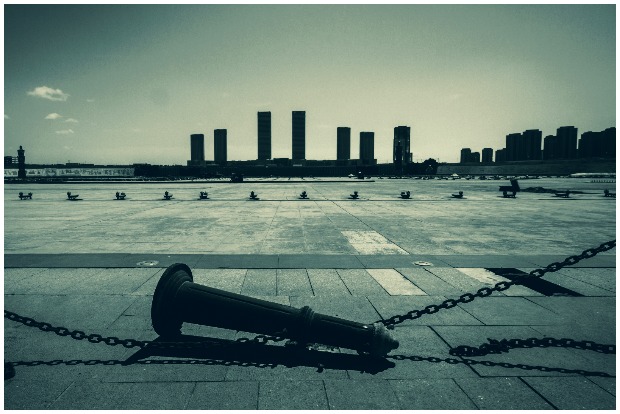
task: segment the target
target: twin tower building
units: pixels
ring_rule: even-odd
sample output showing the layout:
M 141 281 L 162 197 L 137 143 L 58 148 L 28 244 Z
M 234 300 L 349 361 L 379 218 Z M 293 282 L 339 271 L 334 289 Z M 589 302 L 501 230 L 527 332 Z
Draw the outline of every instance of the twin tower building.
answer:
M 292 160 L 306 160 L 306 111 L 292 111 Z M 258 148 L 257 161 L 263 161 L 272 159 L 272 151 L 271 112 L 258 112 L 258 124 L 257 133 Z M 410 148 L 410 127 L 404 126 L 394 127 L 394 163 L 399 165 L 411 163 L 412 159 Z M 360 142 L 359 159 L 362 164 L 377 164 L 374 155 L 374 132 L 360 132 Z M 351 159 L 351 129 L 347 127 L 337 127 L 337 161 L 346 161 Z M 214 129 L 214 163 L 222 165 L 227 162 L 227 129 Z M 188 164 L 201 164 L 205 162 L 204 147 L 204 134 L 192 134 L 190 138 L 191 148 L 191 160 Z

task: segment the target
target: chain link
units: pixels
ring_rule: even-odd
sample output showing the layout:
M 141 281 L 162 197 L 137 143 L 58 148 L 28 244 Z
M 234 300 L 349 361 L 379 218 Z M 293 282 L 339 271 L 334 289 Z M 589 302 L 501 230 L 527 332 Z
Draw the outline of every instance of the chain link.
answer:
M 615 247 L 616 239 L 602 244 L 598 247 L 585 250 L 581 254 L 567 257 L 563 262 L 554 262 L 543 268 L 535 269 L 527 274 L 515 275 L 510 276 L 514 278 L 510 281 L 502 281 L 496 284 L 492 287 L 484 287 L 473 293 L 466 293 L 455 299 L 448 299 L 440 304 L 427 306 L 421 310 L 413 310 L 401 315 L 396 315 L 389 318 L 376 321 L 376 323 L 382 323 L 389 329 L 393 329 L 395 325 L 399 324 L 405 321 L 419 318 L 424 315 L 428 315 L 433 314 L 443 309 L 448 309 L 454 307 L 459 304 L 471 302 L 477 298 L 490 296 L 494 292 L 500 292 L 506 290 L 514 285 L 522 284 L 527 279 L 535 277 L 539 278 L 543 277 L 546 273 L 555 272 L 567 266 L 575 264 L 584 259 L 592 258 L 599 253 L 607 251 Z

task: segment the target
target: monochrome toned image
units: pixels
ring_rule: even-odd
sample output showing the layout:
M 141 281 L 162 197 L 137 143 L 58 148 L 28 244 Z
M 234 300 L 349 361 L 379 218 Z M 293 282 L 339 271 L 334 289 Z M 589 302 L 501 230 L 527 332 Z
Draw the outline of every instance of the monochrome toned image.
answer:
M 616 410 L 616 4 L 15 4 L 4 4 L 4 410 Z

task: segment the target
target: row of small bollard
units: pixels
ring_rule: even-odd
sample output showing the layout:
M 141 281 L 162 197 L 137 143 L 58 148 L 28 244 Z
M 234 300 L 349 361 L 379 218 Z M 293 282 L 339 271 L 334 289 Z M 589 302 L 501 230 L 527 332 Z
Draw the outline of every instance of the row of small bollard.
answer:
M 19 199 L 22 200 L 32 199 L 33 192 L 26 193 L 19 192 Z M 77 194 L 72 194 L 71 192 L 67 192 L 67 200 L 74 201 L 81 200 Z M 401 199 L 411 199 L 411 191 L 403 191 L 399 194 Z M 125 200 L 127 195 L 123 192 L 116 192 L 115 196 L 115 200 Z M 557 191 L 554 196 L 568 198 L 570 193 L 568 190 L 564 192 Z M 463 199 L 464 195 L 463 191 L 458 191 L 460 192 L 451 194 L 451 198 Z M 615 198 L 616 194 L 609 191 L 605 188 L 603 196 L 610 198 Z M 361 199 L 358 191 L 355 191 L 347 198 L 355 200 Z M 257 193 L 252 190 L 248 198 L 251 200 L 260 200 Z M 201 200 L 209 199 L 208 193 L 205 191 L 200 191 L 199 198 Z M 173 198 L 173 194 L 165 191 L 163 196 L 163 200 L 170 200 Z M 299 199 L 309 199 L 308 192 L 304 191 L 299 195 Z M 504 197 L 510 197 L 515 198 L 514 192 L 512 195 L 508 195 L 504 194 Z

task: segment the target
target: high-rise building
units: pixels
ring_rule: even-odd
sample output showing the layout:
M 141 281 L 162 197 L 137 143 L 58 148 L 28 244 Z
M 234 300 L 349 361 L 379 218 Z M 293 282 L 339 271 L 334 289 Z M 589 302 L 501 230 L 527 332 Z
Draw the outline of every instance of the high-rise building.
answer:
M 17 149 L 18 155 L 18 178 L 26 178 L 25 161 L 25 151 L 22 147 L 21 144 L 18 150 Z
M 292 111 L 292 160 L 301 160 L 305 159 L 305 125 L 306 115 L 305 111 Z
M 475 163 L 480 163 L 481 157 L 481 156 L 480 152 L 472 152 L 470 156 L 470 162 Z
M 577 140 L 578 130 L 573 126 L 564 126 L 557 129 L 556 136 L 556 141 L 557 159 L 573 159 L 577 158 Z
M 557 137 L 553 135 L 549 135 L 544 138 L 544 142 L 543 159 L 546 160 L 557 159 L 557 149 L 556 151 L 557 143 Z
M 359 157 L 362 162 L 366 163 L 374 161 L 374 132 L 360 132 L 360 153 Z
M 482 162 L 485 163 L 491 163 L 493 159 L 493 149 L 491 148 L 483 148 L 482 151 Z
M 258 160 L 267 160 L 272 158 L 271 153 L 271 112 L 258 112 Z
M 595 132 L 589 131 L 582 134 L 579 143 L 579 148 L 578 150 L 579 158 L 615 158 L 615 128 L 607 128 L 606 130 L 599 132 Z
M 495 162 L 498 163 L 506 161 L 505 156 L 506 158 L 506 149 L 504 148 L 502 149 L 500 149 L 496 150 L 495 155 Z
M 523 132 L 521 140 L 523 140 L 524 146 L 524 160 L 541 160 L 542 158 L 541 146 L 542 136 L 542 132 L 536 128 L 535 130 L 527 130 Z
M 226 164 L 227 160 L 227 129 L 214 129 L 214 160 L 216 164 L 222 165 Z
M 337 127 L 337 160 L 350 160 L 351 132 L 351 128 L 347 127 Z
M 470 161 L 471 157 L 471 149 L 469 148 L 462 148 L 461 151 L 460 159 L 460 163 L 466 163 Z
M 204 140 L 204 134 L 190 134 L 191 156 L 191 161 L 205 161 Z
M 506 148 L 505 146 L 506 152 L 505 156 L 507 161 L 513 161 L 518 160 L 518 147 L 521 136 L 521 134 L 517 133 L 511 133 L 506 136 Z
M 394 128 L 393 155 L 393 163 L 398 166 L 401 166 L 405 164 L 410 164 L 412 161 L 412 155 L 410 149 L 410 127 L 406 126 L 398 126 Z

